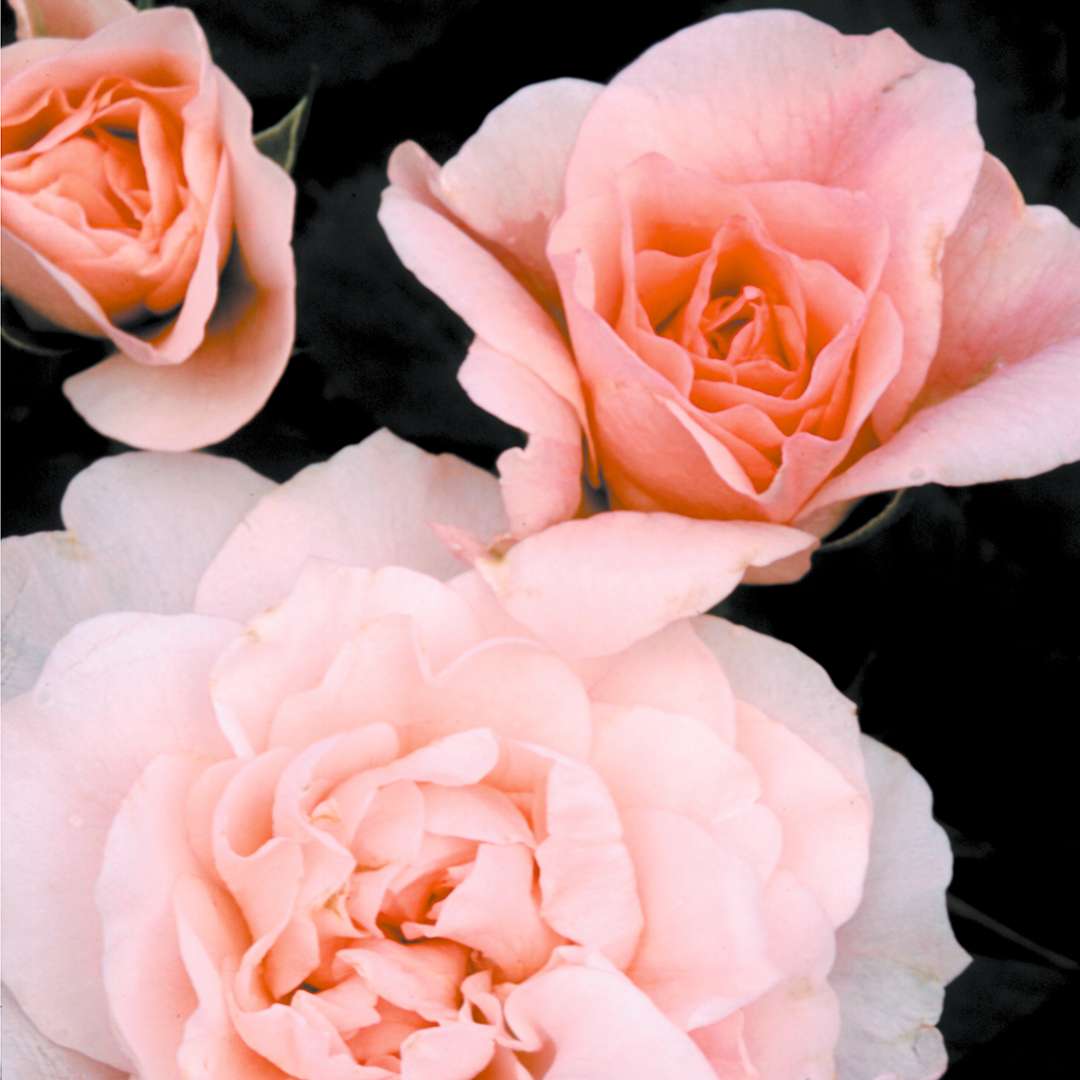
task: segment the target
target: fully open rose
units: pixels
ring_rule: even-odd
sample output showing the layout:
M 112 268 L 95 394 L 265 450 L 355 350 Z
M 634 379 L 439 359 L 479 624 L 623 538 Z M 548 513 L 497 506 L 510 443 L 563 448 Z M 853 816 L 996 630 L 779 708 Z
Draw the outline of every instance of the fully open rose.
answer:
M 499 462 L 511 531 L 518 538 L 579 512 L 584 435 L 587 471 L 603 480 L 612 508 L 671 512 L 699 519 L 792 523 L 821 537 L 861 495 L 929 482 L 961 484 L 1028 476 L 1080 457 L 1080 234 L 1059 211 L 1027 206 L 1005 168 L 982 150 L 971 82 L 958 68 L 927 60 L 890 31 L 854 38 L 792 11 L 720 15 L 660 42 L 604 86 L 567 78 L 526 87 L 495 110 L 455 157 L 440 169 L 415 143 L 399 146 L 391 159 L 380 219 L 404 263 L 466 320 L 477 335 L 459 377 L 474 401 L 530 435 L 527 448 L 507 451 Z M 809 565 L 806 551 L 771 576 L 796 577 Z
M 790 647 L 712 617 L 675 622 L 628 642 L 619 610 L 574 609 L 565 590 L 552 589 L 539 633 L 511 619 L 474 571 L 458 575 L 427 522 L 491 531 L 505 526 L 495 480 L 453 458 L 431 458 L 383 433 L 276 488 L 235 462 L 207 457 L 128 455 L 101 460 L 74 481 L 63 506 L 69 532 L 5 541 L 5 678 L 13 692 L 4 721 L 5 978 L 15 998 L 5 1010 L 5 1068 L 66 1079 L 294 1077 L 300 1080 L 528 1080 L 716 1080 L 927 1080 L 942 1073 L 946 1056 L 935 1028 L 944 985 L 965 963 L 944 916 L 951 857 L 922 781 L 900 756 L 859 735 L 853 707 L 813 663 Z M 672 587 L 642 578 L 640 591 Z M 593 623 L 588 643 L 573 626 Z
M 77 410 L 98 430 L 135 446 L 173 450 L 202 446 L 229 436 L 259 410 L 283 372 L 293 343 L 295 277 L 290 243 L 295 190 L 286 172 L 260 153 L 253 142 L 250 107 L 238 90 L 212 62 L 205 38 L 190 11 L 173 7 L 139 13 L 124 0 L 13 0 L 21 40 L 3 49 L 2 160 L 3 287 L 27 309 L 66 330 L 111 341 L 117 353 L 66 381 L 65 391 Z

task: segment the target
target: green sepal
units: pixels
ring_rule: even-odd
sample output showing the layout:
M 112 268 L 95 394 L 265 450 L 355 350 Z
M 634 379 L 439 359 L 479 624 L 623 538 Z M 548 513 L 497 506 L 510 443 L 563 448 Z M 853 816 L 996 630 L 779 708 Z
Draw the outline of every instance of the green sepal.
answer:
M 307 125 L 318 75 L 313 71 L 308 87 L 304 95 L 293 108 L 277 123 L 256 134 L 254 139 L 256 147 L 265 155 L 273 160 L 288 172 L 292 172 Z

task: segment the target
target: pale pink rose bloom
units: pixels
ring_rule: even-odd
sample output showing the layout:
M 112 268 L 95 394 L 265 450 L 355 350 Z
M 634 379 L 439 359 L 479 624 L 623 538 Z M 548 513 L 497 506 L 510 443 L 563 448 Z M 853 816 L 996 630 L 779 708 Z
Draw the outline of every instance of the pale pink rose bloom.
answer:
M 2 248 L 4 288 L 36 314 L 74 333 L 109 339 L 117 353 L 65 382 L 65 393 L 88 423 L 109 436 L 150 449 L 181 450 L 207 445 L 231 434 L 259 410 L 284 371 L 294 339 L 295 271 L 290 247 L 295 190 L 286 172 L 259 152 L 253 141 L 250 106 L 232 82 L 213 64 L 203 33 L 191 12 L 176 7 L 138 13 L 126 0 L 13 0 L 20 40 L 2 49 Z
M 473 401 L 529 434 L 527 448 L 506 451 L 499 464 L 512 534 L 517 539 L 579 512 L 582 471 L 603 479 L 612 507 L 703 519 L 789 523 L 822 537 L 866 494 L 930 482 L 958 485 L 1029 476 L 1080 458 L 1080 233 L 1058 210 L 1027 206 L 1005 168 L 982 150 L 971 82 L 961 70 L 920 56 L 892 31 L 848 37 L 800 13 L 761 11 L 717 16 L 658 43 L 604 86 L 567 78 L 526 87 L 493 111 L 459 153 L 441 168 L 412 142 L 393 153 L 380 218 L 403 263 L 465 319 L 477 336 L 459 375 Z M 809 548 L 769 576 L 790 581 L 808 568 Z M 692 557 L 700 532 L 687 533 L 671 558 Z
M 430 457 L 383 432 L 276 488 L 234 461 L 198 456 L 131 454 L 101 460 L 74 480 L 62 507 L 68 531 L 5 541 L 5 682 L 11 692 L 4 721 L 5 978 L 16 1002 L 5 1007 L 4 1075 L 75 1080 L 133 1077 L 460 1080 L 612 1080 L 805 1080 L 939 1077 L 946 1062 L 936 1023 L 944 984 L 965 964 L 944 912 L 951 857 L 924 784 L 902 757 L 859 735 L 854 709 L 816 665 L 790 647 L 711 616 L 627 634 L 620 608 L 574 607 L 571 583 L 514 621 L 474 570 L 461 574 L 429 525 L 493 532 L 506 527 L 496 479 L 452 457 Z M 638 593 L 684 591 L 687 583 L 645 576 L 633 584 Z

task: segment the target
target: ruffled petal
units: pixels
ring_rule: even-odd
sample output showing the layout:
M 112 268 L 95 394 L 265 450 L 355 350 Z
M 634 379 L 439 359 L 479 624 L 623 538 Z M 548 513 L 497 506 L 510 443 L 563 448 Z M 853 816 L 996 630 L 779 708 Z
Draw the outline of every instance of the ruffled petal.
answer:
M 505 556 L 487 555 L 477 560 L 477 568 L 512 616 L 563 655 L 581 657 L 616 653 L 678 618 L 709 609 L 736 586 L 748 566 L 766 564 L 817 543 L 813 537 L 786 527 L 744 522 L 705 522 L 660 513 L 606 512 L 585 520 L 568 521 L 517 543 Z
M 947 1059 L 942 1038 L 935 1026 L 941 1011 L 945 985 L 962 971 L 970 959 L 957 944 L 946 913 L 945 892 L 953 870 L 951 852 L 945 833 L 932 819 L 930 793 L 926 784 L 902 756 L 866 737 L 862 739 L 875 815 L 870 859 L 861 907 L 838 935 L 836 965 L 829 979 L 840 1000 L 842 1024 L 837 1056 L 840 1077 L 846 1080 L 892 1074 L 903 1080 L 936 1080 L 945 1070 Z
M 548 968 L 511 992 L 504 1009 L 509 1026 L 521 1037 L 532 1036 L 542 1041 L 538 1053 L 520 1055 L 526 1063 L 534 1061 L 547 1080 L 576 1080 L 594 1076 L 617 1077 L 627 1080 L 715 1080 L 715 1075 L 700 1051 L 683 1031 L 668 1020 L 632 981 L 599 958 L 583 949 L 563 948 L 556 951 Z
M 68 530 L 3 540 L 3 682 L 5 698 L 29 690 L 55 643 L 78 622 L 98 614 L 124 610 L 170 613 L 190 612 L 198 580 L 230 532 L 255 501 L 275 486 L 237 461 L 205 455 L 122 454 L 101 459 L 77 475 L 68 488 L 60 510 Z
M 33 693 L 6 705 L 3 729 L 5 770 L 3 826 L 5 857 L 20 873 L 6 883 L 4 908 L 7 981 L 34 1022 L 49 1038 L 121 1069 L 130 1064 L 111 1031 L 102 979 L 102 930 L 90 899 L 100 869 L 106 834 L 120 803 L 148 762 L 157 754 L 175 752 L 224 756 L 228 750 L 218 730 L 208 694 L 210 668 L 218 653 L 240 630 L 234 624 L 195 616 L 111 615 L 84 622 L 57 645 Z
M 20 1007 L 13 994 L 4 985 L 2 993 L 3 1031 L 3 1046 L 2 1061 L 4 1069 L 12 1080 L 127 1080 L 129 1069 L 118 1070 L 49 1041 L 32 1024 Z
M 894 436 L 825 486 L 808 505 L 806 512 L 874 492 L 933 482 L 954 486 L 1032 476 L 1080 458 L 1080 348 L 1080 230 L 1053 207 L 1027 207 L 1006 169 L 987 155 L 971 205 L 947 247 L 945 262 L 945 319 L 940 346 L 921 405 Z
M 491 537 L 506 530 L 497 484 L 489 474 L 450 455 L 430 455 L 383 430 L 342 451 L 324 463 L 307 467 L 257 504 L 225 544 L 199 586 L 195 610 L 245 619 L 282 599 L 295 582 L 302 564 L 314 556 L 354 566 L 405 566 L 445 580 L 462 568 L 429 526 L 435 523 L 457 525 Z
M 10 0 L 16 16 L 17 38 L 22 39 L 47 37 L 58 38 L 85 38 L 108 23 L 135 13 L 135 7 L 126 0 Z

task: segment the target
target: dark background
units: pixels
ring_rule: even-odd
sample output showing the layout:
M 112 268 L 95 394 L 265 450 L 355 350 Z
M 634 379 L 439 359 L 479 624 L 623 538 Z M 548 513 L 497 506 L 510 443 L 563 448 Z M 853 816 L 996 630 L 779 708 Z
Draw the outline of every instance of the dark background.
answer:
M 1072 466 L 1035 479 L 952 490 L 929 486 L 912 493 L 898 522 L 858 547 L 821 554 L 810 576 L 795 586 L 739 589 L 723 612 L 796 645 L 825 666 L 838 686 L 859 702 L 864 729 L 906 754 L 934 787 L 937 813 L 955 842 L 954 925 L 975 962 L 949 991 L 942 1025 L 952 1052 L 949 1080 L 1075 1076 L 1076 957 L 1076 730 L 1080 684 L 1080 470 Z M 352 4 L 303 0 L 194 0 L 216 59 L 254 103 L 257 129 L 275 122 L 301 96 L 315 64 L 321 81 L 297 167 L 298 334 L 295 357 L 263 413 L 217 448 L 279 480 L 384 426 L 432 451 L 450 450 L 486 467 L 520 436 L 472 406 L 454 380 L 469 334 L 459 320 L 401 269 L 374 219 L 387 155 L 400 140 L 413 137 L 443 161 L 496 105 L 524 84 L 565 74 L 605 81 L 651 43 L 708 15 L 766 5 L 668 0 L 631 11 L 630 5 L 496 0 L 375 0 Z M 852 33 L 892 26 L 923 54 L 963 66 L 976 81 L 980 125 L 988 147 L 1011 168 L 1029 202 L 1050 202 L 1080 221 L 1078 94 L 1068 77 L 1063 4 L 1033 0 L 998 8 L 943 0 L 810 0 L 788 4 Z M 93 345 L 62 359 L 40 359 L 9 349 L 2 367 L 4 534 L 59 527 L 59 500 L 70 478 L 96 458 L 124 448 L 85 427 L 60 393 L 61 379 L 96 356 Z M 4 10 L 4 42 L 12 38 L 10 11 Z

